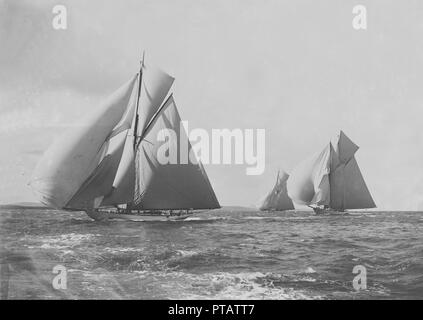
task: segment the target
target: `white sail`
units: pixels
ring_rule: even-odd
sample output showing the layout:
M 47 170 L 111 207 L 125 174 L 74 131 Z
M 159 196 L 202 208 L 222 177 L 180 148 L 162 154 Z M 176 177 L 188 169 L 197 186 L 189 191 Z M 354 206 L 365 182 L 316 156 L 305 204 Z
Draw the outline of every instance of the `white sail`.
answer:
M 330 192 L 328 175 L 330 171 L 330 154 L 331 146 L 330 144 L 322 150 L 323 151 L 308 159 L 299 164 L 292 172 L 287 181 L 288 196 L 296 203 L 302 205 L 325 205 L 329 204 L 330 198 Z
M 134 197 L 135 183 L 135 167 L 134 144 L 134 137 L 130 132 L 127 136 L 119 166 L 116 173 L 112 186 L 112 189 L 110 193 L 106 195 L 101 204 L 102 206 L 106 206 L 122 204 L 128 203 L 132 202 Z
M 102 201 L 103 206 L 129 203 L 133 202 L 137 179 L 135 165 L 135 154 L 134 145 L 135 141 L 134 130 L 136 130 L 137 140 L 143 136 L 145 129 L 162 104 L 174 81 L 174 78 L 156 67 L 142 65 L 142 76 L 141 89 L 139 95 L 138 119 L 133 118 L 131 131 L 129 129 L 127 140 L 123 152 L 122 158 L 114 180 L 112 190 Z M 136 121 L 138 127 L 134 129 Z
M 362 175 L 355 157 L 353 157 L 348 163 L 345 167 L 344 171 L 345 181 L 346 181 L 345 188 L 345 204 L 344 209 L 354 209 L 375 208 L 376 205 L 369 191 Z
M 134 86 L 137 77 L 135 76 L 115 92 L 81 124 L 69 130 L 48 149 L 38 164 L 31 182 L 32 187 L 39 195 L 42 202 L 53 207 L 64 208 L 82 186 L 87 187 L 92 191 L 86 182 L 92 176 L 92 182 L 98 183 L 97 177 L 102 176 L 109 171 L 103 169 L 115 167 L 116 161 L 118 160 L 124 135 L 120 132 L 122 128 L 117 126 L 128 111 L 131 95 L 134 91 Z M 106 178 L 107 183 L 111 180 Z
M 288 197 L 287 193 L 286 182 L 289 176 L 285 171 L 278 171 L 278 175 L 276 180 L 276 184 L 270 192 L 265 198 L 259 207 L 259 209 L 263 211 L 266 210 L 273 210 L 280 211 L 289 210 L 293 210 L 294 206 L 291 199 Z
M 200 163 L 195 164 L 188 162 L 187 164 L 179 163 L 180 148 L 177 146 L 178 163 L 160 164 L 158 157 L 158 151 L 163 142 L 157 140 L 159 132 L 163 129 L 167 129 L 172 130 L 175 134 L 174 139 L 168 142 L 172 144 L 177 144 L 181 141 L 187 142 L 190 152 L 193 152 L 184 128 L 181 129 L 181 120 L 172 96 L 171 95 L 148 128 L 141 142 L 138 150 L 136 159 L 137 177 L 139 177 L 135 191 L 134 204 L 134 209 L 211 209 L 220 207 L 206 174 Z
M 208 209 L 220 207 L 203 167 L 200 163 L 192 164 L 160 165 L 157 160 L 157 133 L 164 128 L 175 130 L 178 142 L 184 139 L 192 152 L 185 130 L 180 131 L 180 118 L 172 96 L 163 103 L 175 79 L 157 68 L 143 66 L 140 74 L 116 91 L 84 124 L 74 128 L 49 148 L 37 167 L 32 184 L 43 202 L 51 206 L 68 209 L 90 209 L 114 205 L 127 204 L 128 208 L 141 209 Z
M 91 208 L 98 207 L 101 203 L 98 198 L 103 197 L 111 192 L 113 183 L 121 158 L 126 138 L 126 131 L 124 131 L 107 141 L 106 154 L 90 176 L 89 176 L 76 193 L 65 206 L 67 208 Z
M 340 133 L 333 142 L 326 147 L 319 156 L 307 160 L 296 168 L 288 180 L 288 194 L 296 203 L 314 206 L 325 206 L 336 210 L 353 209 L 374 208 L 376 206 L 362 176 L 354 155 L 359 147 L 355 144 L 346 136 L 344 132 L 340 131 Z
M 339 134 L 332 140 L 333 150 L 336 155 L 336 163 L 333 163 L 333 165 L 337 166 L 339 162 L 345 164 L 352 158 L 359 148 L 355 143 L 350 140 L 342 130 L 341 130 Z
M 330 207 L 337 210 L 352 209 L 374 208 L 376 206 L 366 185 L 354 156 L 359 147 L 349 139 L 343 131 L 341 131 L 334 140 L 334 149 L 331 158 L 331 172 L 330 176 L 331 196 Z
M 134 89 L 126 111 L 119 123 L 115 127 L 108 138 L 105 143 L 105 154 L 102 158 L 101 162 L 80 188 L 78 191 L 66 205 L 67 208 L 90 208 L 97 207 L 103 204 L 104 197 L 111 194 L 113 190 L 113 182 L 115 181 L 115 177 L 121 162 L 123 152 L 135 113 L 135 109 L 137 96 L 137 90 Z
M 174 81 L 174 78 L 157 68 L 150 66 L 143 66 L 142 75 L 142 84 L 139 99 L 139 108 L 138 113 L 139 117 L 138 121 L 137 136 L 142 137 L 149 122 L 152 120 L 153 116 L 158 110 L 164 101 Z

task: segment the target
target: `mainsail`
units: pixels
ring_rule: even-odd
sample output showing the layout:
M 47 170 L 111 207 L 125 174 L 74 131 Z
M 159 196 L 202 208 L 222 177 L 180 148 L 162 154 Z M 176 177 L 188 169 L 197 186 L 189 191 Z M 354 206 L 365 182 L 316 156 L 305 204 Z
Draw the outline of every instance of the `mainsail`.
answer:
M 286 182 L 289 176 L 285 171 L 278 171 L 276 182 L 274 187 L 261 203 L 259 209 L 263 211 L 271 210 L 280 211 L 289 210 L 293 210 L 294 206 L 292 200 L 287 196 Z
M 180 118 L 172 94 L 165 100 L 175 79 L 159 69 L 147 66 L 143 62 L 140 72 L 108 98 L 104 104 L 84 123 L 73 128 L 50 147 L 46 152 L 35 170 L 31 184 L 43 203 L 57 208 L 74 209 L 88 209 L 126 204 L 129 208 L 140 209 L 212 209 L 220 206 L 203 167 L 199 162 L 184 164 L 158 164 L 156 157 L 157 150 L 163 142 L 158 140 L 158 135 L 161 129 L 171 129 L 178 133 L 178 140 L 172 143 L 179 143 L 179 138 L 188 139 L 184 129 L 180 127 Z
M 144 132 L 146 127 L 162 104 L 175 79 L 158 68 L 154 68 L 143 64 L 141 81 L 138 82 L 138 101 L 137 108 L 138 110 L 132 120 L 131 129 L 128 134 L 121 161 L 113 183 L 113 187 L 110 193 L 106 195 L 102 202 L 103 205 L 114 205 L 127 203 L 131 204 L 134 200 L 136 184 L 141 168 L 136 169 L 136 161 L 137 145 Z
M 331 142 L 318 154 L 300 163 L 293 171 L 287 182 L 288 194 L 293 201 L 299 204 L 314 207 L 326 207 L 342 211 L 346 209 L 354 209 L 375 208 L 376 206 L 367 187 L 354 156 L 358 148 L 341 130 L 340 133 L 333 142 Z
M 179 163 L 182 161 L 176 161 L 176 163 L 162 164 L 158 158 L 160 145 L 155 142 L 161 130 L 169 130 L 174 136 L 171 135 L 168 142 L 170 144 L 169 153 L 175 150 L 176 160 L 181 159 L 181 150 L 177 147 L 176 143 L 188 143 L 188 150 L 193 158 L 193 151 L 183 127 L 181 127 L 181 120 L 174 101 L 173 96 L 170 96 L 148 128 L 143 138 L 137 151 L 136 163 L 138 163 L 139 173 L 135 190 L 134 204 L 134 208 L 139 209 L 175 209 L 192 208 L 201 209 L 214 208 L 219 206 L 218 202 L 204 170 L 200 163 Z

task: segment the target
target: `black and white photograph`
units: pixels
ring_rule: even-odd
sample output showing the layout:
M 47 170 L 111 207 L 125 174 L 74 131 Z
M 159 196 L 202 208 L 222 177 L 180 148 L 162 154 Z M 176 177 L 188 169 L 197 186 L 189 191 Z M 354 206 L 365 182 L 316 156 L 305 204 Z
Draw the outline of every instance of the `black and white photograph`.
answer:
M 171 317 L 258 316 L 256 302 L 290 300 L 423 300 L 423 2 L 391 0 L 121 0 L 0 0 L 0 300 L 150 300 L 168 301 L 162 313 Z

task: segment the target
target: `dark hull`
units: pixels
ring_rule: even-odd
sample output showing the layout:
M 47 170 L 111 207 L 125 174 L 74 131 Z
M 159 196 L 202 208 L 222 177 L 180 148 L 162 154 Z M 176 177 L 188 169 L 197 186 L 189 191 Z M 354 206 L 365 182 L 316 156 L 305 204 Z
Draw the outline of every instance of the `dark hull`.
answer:
M 85 211 L 89 217 L 97 221 L 113 220 L 149 222 L 160 221 L 164 222 L 167 221 L 179 221 L 184 220 L 192 215 L 197 212 L 187 212 L 175 214 L 172 214 L 164 212 L 160 212 L 154 213 L 133 211 L 127 210 L 123 211 L 103 210 L 85 210 Z
M 328 208 L 313 208 L 313 212 L 314 211 L 316 215 L 347 215 L 348 213 L 344 211 Z

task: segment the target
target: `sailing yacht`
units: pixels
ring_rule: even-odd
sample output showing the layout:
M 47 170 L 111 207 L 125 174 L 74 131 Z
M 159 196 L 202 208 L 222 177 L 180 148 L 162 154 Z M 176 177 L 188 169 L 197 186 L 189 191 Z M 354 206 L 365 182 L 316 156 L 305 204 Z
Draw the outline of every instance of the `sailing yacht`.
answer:
M 258 208 L 262 211 L 280 211 L 293 210 L 295 209 L 292 200 L 288 197 L 287 192 L 286 183 L 288 179 L 289 175 L 284 171 L 278 170 L 277 179 L 276 177 L 276 182 L 273 188 L 266 196 L 263 201 L 262 200 Z
M 302 205 L 306 205 L 312 208 L 316 214 L 343 214 L 348 209 L 358 209 L 375 208 L 376 206 L 368 189 L 361 173 L 357 162 L 354 156 L 359 147 L 349 139 L 342 130 L 336 137 L 336 138 L 325 147 L 322 151 L 300 163 L 293 171 L 287 182 L 287 188 L 289 197 L 296 203 Z
M 89 116 L 67 132 L 50 146 L 37 165 L 30 184 L 38 195 L 42 203 L 62 210 L 84 211 L 94 220 L 115 219 L 150 221 L 183 220 L 197 210 L 208 210 L 221 208 L 201 162 L 197 161 L 163 164 L 158 157 L 159 148 L 163 145 L 163 141 L 158 141 L 158 136 L 163 129 L 172 130 L 175 134 L 174 140 L 167 142 L 173 145 L 177 144 L 178 159 L 187 151 L 191 160 L 195 157 L 184 128 L 172 93 L 168 94 L 175 79 L 158 68 L 145 64 L 143 56 L 139 72 L 107 98 L 105 102 Z M 181 150 L 180 141 L 185 141 L 185 150 Z

